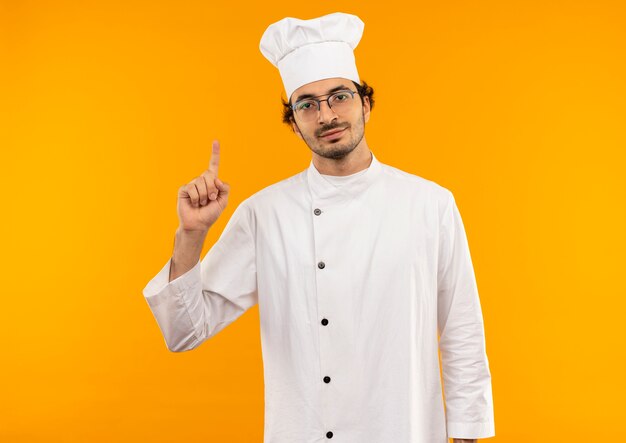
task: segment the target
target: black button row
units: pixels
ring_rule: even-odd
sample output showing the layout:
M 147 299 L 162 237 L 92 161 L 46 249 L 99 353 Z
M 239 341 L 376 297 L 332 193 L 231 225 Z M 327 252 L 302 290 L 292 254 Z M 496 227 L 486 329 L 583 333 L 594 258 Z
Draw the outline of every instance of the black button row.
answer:
M 320 269 L 324 269 L 325 267 L 325 263 L 321 260 L 318 264 L 318 268 Z M 319 216 L 322 212 L 319 208 L 315 208 L 313 212 L 317 216 Z M 329 383 L 332 379 L 326 375 L 323 379 L 325 383 Z M 329 431 L 326 433 L 326 437 L 329 438 L 329 439 L 333 437 L 333 432 Z M 325 326 L 328 324 L 328 320 L 324 318 L 323 320 L 322 318 L 321 324 Z

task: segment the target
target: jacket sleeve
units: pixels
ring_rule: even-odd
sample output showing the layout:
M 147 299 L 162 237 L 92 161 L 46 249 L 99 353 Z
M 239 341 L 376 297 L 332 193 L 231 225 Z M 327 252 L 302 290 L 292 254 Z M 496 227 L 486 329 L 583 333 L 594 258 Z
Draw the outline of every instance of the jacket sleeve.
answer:
M 158 324 L 168 349 L 174 353 L 193 349 L 219 332 L 243 314 L 248 309 L 258 303 L 257 293 L 254 214 L 244 200 L 236 209 L 226 225 L 221 235 L 202 260 L 197 262 L 195 266 L 184 274 L 169 282 L 171 257 L 160 271 L 144 288 L 143 294 Z
M 485 343 L 484 326 L 478 291 L 467 239 L 462 220 L 453 195 L 447 190 L 447 199 L 441 216 L 438 270 L 438 294 L 437 313 L 439 340 L 439 347 L 441 354 L 448 438 L 475 439 L 495 436 L 495 432 L 491 378 Z

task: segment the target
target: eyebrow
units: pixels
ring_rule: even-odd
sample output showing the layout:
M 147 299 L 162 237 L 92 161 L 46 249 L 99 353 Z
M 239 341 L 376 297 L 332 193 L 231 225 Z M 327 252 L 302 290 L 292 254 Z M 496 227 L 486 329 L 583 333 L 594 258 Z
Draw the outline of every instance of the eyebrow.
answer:
M 340 90 L 348 89 L 350 88 L 342 84 L 327 91 L 327 94 L 321 94 L 323 95 L 327 95 Z M 310 94 L 305 94 L 298 96 L 294 102 L 295 103 L 303 99 L 317 97 L 317 96 Z

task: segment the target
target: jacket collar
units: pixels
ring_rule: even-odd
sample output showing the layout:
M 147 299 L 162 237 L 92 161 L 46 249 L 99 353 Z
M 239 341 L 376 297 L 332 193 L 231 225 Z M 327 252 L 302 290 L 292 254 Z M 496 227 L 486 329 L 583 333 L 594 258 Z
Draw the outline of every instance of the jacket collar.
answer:
M 325 179 L 320 173 L 314 165 L 312 159 L 306 173 L 309 189 L 314 201 L 322 201 L 327 204 L 342 203 L 359 197 L 374 181 L 380 174 L 382 170 L 382 165 L 371 151 L 371 163 L 367 170 L 353 181 L 347 183 L 337 187 Z

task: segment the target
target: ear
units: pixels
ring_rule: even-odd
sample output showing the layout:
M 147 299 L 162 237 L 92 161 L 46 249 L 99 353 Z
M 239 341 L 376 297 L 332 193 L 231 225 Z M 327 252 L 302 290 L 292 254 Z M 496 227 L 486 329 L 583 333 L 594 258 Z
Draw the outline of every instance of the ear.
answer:
M 370 110 L 371 110 L 369 98 L 370 97 L 367 96 L 363 97 L 363 107 L 364 121 L 368 123 L 370 116 Z

